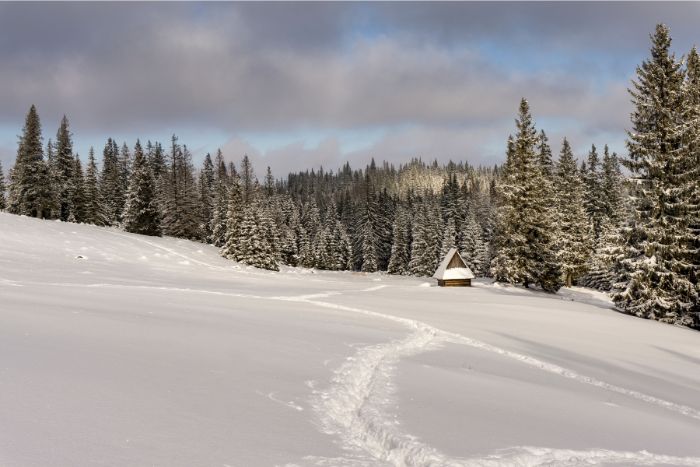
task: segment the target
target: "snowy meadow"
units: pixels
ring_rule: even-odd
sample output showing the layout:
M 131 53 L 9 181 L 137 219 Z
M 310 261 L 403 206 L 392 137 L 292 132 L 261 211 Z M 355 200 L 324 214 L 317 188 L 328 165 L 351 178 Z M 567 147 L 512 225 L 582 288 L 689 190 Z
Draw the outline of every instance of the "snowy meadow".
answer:
M 3 305 L 0 314 L 0 465 L 9 466 L 230 465 L 331 466 L 356 465 L 700 465 L 699 351 L 696 331 L 615 313 L 606 295 L 579 287 L 554 295 L 479 280 L 472 288 L 439 288 L 426 279 L 284 267 L 278 272 L 264 271 L 225 260 L 214 247 L 171 237 L 156 238 L 125 233 L 120 230 L 0 214 L 0 295 Z

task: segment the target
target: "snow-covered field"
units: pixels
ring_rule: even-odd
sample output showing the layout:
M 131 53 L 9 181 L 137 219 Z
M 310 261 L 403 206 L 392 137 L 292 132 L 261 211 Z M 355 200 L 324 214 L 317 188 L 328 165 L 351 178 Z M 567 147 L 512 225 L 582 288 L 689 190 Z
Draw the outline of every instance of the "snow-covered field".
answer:
M 219 257 L 214 247 L 177 239 L 142 237 L 111 229 L 23 218 L 0 213 L 0 466 L 292 466 L 409 465 L 430 466 L 480 465 L 700 465 L 700 336 L 698 332 L 629 317 L 612 311 L 605 295 L 580 288 L 553 295 L 477 282 L 473 288 L 438 288 L 429 280 L 372 274 L 316 272 L 290 268 L 274 273 L 245 268 Z

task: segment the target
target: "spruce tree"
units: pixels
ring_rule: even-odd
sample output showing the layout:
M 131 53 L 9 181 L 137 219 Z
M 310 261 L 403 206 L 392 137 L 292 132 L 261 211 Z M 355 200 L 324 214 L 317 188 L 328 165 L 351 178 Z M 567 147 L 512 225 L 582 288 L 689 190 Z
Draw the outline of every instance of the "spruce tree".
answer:
M 393 228 L 393 239 L 391 256 L 388 267 L 389 274 L 398 274 L 400 275 L 409 273 L 410 249 L 410 216 L 408 210 L 402 206 L 398 206 L 396 213 Z
M 373 272 L 377 271 L 379 267 L 380 243 L 380 239 L 377 233 L 378 218 L 380 214 L 374 184 L 367 173 L 365 180 L 365 203 L 363 213 L 361 232 L 362 244 L 362 265 L 361 270 L 364 272 Z
M 242 227 L 244 208 L 241 185 L 236 173 L 234 171 L 234 177 L 228 189 L 228 194 L 229 198 L 226 219 L 226 231 L 224 244 L 221 249 L 222 256 L 237 261 L 241 260 Z
M 171 141 L 170 166 L 165 177 L 164 192 L 164 211 L 162 223 L 162 229 L 164 234 L 187 239 L 201 239 L 199 231 L 199 219 L 197 205 L 197 193 L 193 167 L 190 153 L 186 146 L 179 145 L 177 136 L 173 135 Z
M 16 161 L 11 174 L 10 183 L 10 195 L 9 212 L 16 214 L 42 218 L 52 218 L 52 213 L 56 210 L 48 166 L 44 160 L 40 120 L 35 106 L 32 105 L 26 117 L 21 137 L 19 142 Z
M 109 137 L 103 151 L 103 157 L 102 170 L 100 180 L 100 190 L 104 203 L 107 225 L 117 225 L 121 219 L 121 213 L 123 206 L 124 198 L 121 186 L 121 174 L 119 160 L 119 153 L 117 144 Z
M 161 236 L 160 219 L 155 184 L 152 173 L 138 139 L 134 148 L 134 157 L 130 180 L 126 198 L 126 204 L 123 215 L 123 227 L 128 232 L 153 236 Z
M 692 312 L 698 302 L 698 290 L 688 277 L 692 266 L 688 260 L 692 253 L 692 242 L 688 227 L 690 223 L 687 206 L 690 185 L 685 181 L 689 178 L 690 155 L 687 149 L 687 141 L 694 126 L 683 120 L 688 106 L 684 98 L 683 85 L 684 78 L 681 65 L 670 51 L 671 39 L 666 25 L 658 25 L 652 37 L 651 57 L 643 62 L 637 69 L 637 78 L 630 91 L 635 111 L 631 114 L 632 126 L 627 139 L 628 157 L 623 161 L 631 174 L 631 202 L 634 207 L 634 217 L 627 235 L 625 258 L 621 261 L 622 275 L 615 287 L 613 298 L 617 306 L 628 313 L 672 323 L 692 325 L 696 319 Z
M 80 157 L 77 153 L 74 158 L 74 169 L 72 177 L 73 180 L 72 185 L 71 198 L 70 203 L 71 209 L 68 221 L 81 223 L 85 222 L 87 201 L 85 191 L 85 181 Z
M 593 233 L 591 229 L 591 224 L 584 208 L 584 188 L 583 183 L 578 173 L 577 166 L 572 150 L 566 138 L 564 138 L 556 170 L 557 187 L 558 231 L 558 257 L 566 286 L 571 287 L 574 283 L 585 271 L 592 249 Z
M 254 196 L 256 180 L 252 164 L 247 154 L 245 154 L 242 160 L 241 165 L 240 177 L 241 183 L 241 188 L 242 200 L 245 206 L 253 202 Z
M 602 189 L 602 185 L 600 169 L 600 162 L 596 146 L 592 145 L 591 149 L 588 154 L 585 169 L 581 172 L 585 188 L 584 195 L 584 207 L 592 226 L 595 239 L 599 238 L 601 222 L 602 224 L 605 209 L 603 204 L 605 200 L 601 197 Z
M 220 149 L 218 150 L 215 162 L 216 170 L 214 185 L 214 200 L 211 224 L 209 230 L 212 234 L 209 240 L 214 246 L 221 247 L 225 244 L 226 238 L 226 226 L 229 201 L 228 189 L 230 184 L 229 177 L 224 159 Z
M 515 137 L 509 145 L 509 159 L 507 163 L 507 177 L 502 194 L 502 202 L 499 231 L 499 249 L 492 268 L 497 280 L 522 283 L 526 287 L 531 284 L 538 284 L 544 291 L 555 292 L 561 285 L 561 271 L 556 255 L 555 232 L 556 219 L 553 211 L 546 201 L 551 198 L 551 185 L 547 179 L 536 150 L 538 139 L 527 100 L 522 99 L 516 124 L 517 131 Z
M 207 153 L 204 159 L 203 166 L 199 176 L 199 187 L 200 229 L 202 237 L 202 241 L 207 242 L 211 238 L 212 232 L 212 221 L 214 213 L 214 203 L 215 195 L 214 184 L 215 182 L 214 167 L 209 153 Z
M 419 276 L 431 276 L 436 270 L 438 263 L 441 244 L 441 237 L 439 233 L 439 229 L 440 213 L 436 206 L 428 200 L 423 200 L 416 212 L 416 216 L 414 220 L 412 232 L 411 256 L 409 267 L 411 274 Z
M 53 161 L 54 170 L 52 171 L 53 179 L 57 195 L 58 207 L 58 216 L 60 220 L 67 221 L 71 215 L 72 208 L 73 191 L 76 187 L 76 182 L 74 179 L 75 169 L 75 165 L 73 153 L 73 145 L 67 117 L 64 114 L 56 138 L 55 151 L 55 156 L 51 158 Z
M 101 226 L 109 225 L 108 217 L 106 212 L 104 199 L 98 183 L 98 171 L 94 155 L 94 149 L 90 147 L 88 159 L 88 164 L 85 176 L 84 188 L 85 198 L 84 222 L 90 224 Z
M 478 223 L 475 216 L 474 209 L 470 207 L 467 212 L 462 228 L 461 239 L 459 246 L 460 254 L 468 266 L 476 276 L 480 276 L 484 275 L 487 264 L 487 247 L 483 239 L 482 228 Z
M 686 177 L 680 182 L 687 186 L 687 191 L 684 191 L 685 198 L 689 244 L 688 261 L 689 266 L 687 276 L 691 282 L 695 284 L 698 296 L 700 293 L 700 57 L 694 46 L 688 54 L 686 65 L 686 78 L 684 84 L 684 92 L 685 108 L 684 121 L 689 125 L 685 136 L 686 160 L 687 169 Z M 700 329 L 700 299 L 689 311 L 688 316 L 694 319 L 692 326 Z
M 238 249 L 237 260 L 245 264 L 256 267 L 275 271 L 279 270 L 277 254 L 275 247 L 276 234 L 268 212 L 258 201 L 245 206 L 242 218 L 239 227 L 240 232 Z

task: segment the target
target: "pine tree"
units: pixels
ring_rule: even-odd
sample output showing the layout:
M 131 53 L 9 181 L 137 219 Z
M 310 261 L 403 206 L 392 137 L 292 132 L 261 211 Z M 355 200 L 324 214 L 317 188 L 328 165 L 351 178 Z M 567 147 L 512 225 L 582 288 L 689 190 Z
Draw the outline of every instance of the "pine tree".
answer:
M 75 168 L 75 163 L 73 153 L 73 145 L 67 117 L 64 114 L 56 136 L 55 157 L 52 157 L 54 169 L 52 173 L 58 200 L 58 216 L 60 220 L 66 221 L 71 217 L 73 192 L 76 187 L 76 181 L 74 180 Z
M 255 192 L 255 186 L 257 181 L 254 174 L 252 164 L 247 154 L 245 154 L 242 160 L 240 176 L 241 182 L 241 188 L 242 200 L 245 206 L 253 202 Z
M 579 176 L 575 159 L 566 137 L 563 142 L 558 163 L 556 169 L 557 188 L 558 230 L 558 257 L 566 286 L 571 287 L 578 278 L 585 272 L 592 248 L 592 237 L 591 224 L 584 208 L 584 188 L 583 183 Z
M 430 201 L 424 200 L 417 211 L 414 220 L 412 232 L 411 257 L 409 264 L 411 274 L 419 276 L 431 276 L 436 270 L 441 246 L 438 225 L 441 216 L 436 207 L 431 205 Z
M 32 105 L 27 115 L 18 147 L 16 162 L 11 173 L 9 189 L 10 193 L 9 212 L 33 217 L 50 218 L 55 210 L 54 196 L 52 192 L 48 166 L 44 161 L 40 120 L 35 106 Z
M 77 153 L 74 158 L 74 169 L 72 177 L 73 181 L 73 185 L 71 193 L 71 198 L 70 203 L 71 209 L 68 221 L 73 222 L 81 223 L 85 222 L 87 201 L 85 191 L 85 181 L 80 157 Z
M 593 228 L 594 239 L 598 239 L 600 232 L 600 228 L 603 218 L 605 209 L 603 204 L 604 200 L 601 196 L 602 188 L 601 174 L 599 169 L 600 163 L 596 146 L 592 145 L 587 157 L 587 163 L 584 170 L 581 171 L 585 189 L 584 194 L 584 207 Z
M 94 149 L 90 147 L 88 159 L 88 164 L 85 177 L 84 187 L 85 203 L 84 218 L 83 222 L 100 226 L 108 225 L 109 223 L 105 208 L 103 196 L 98 184 L 98 171 L 94 155 Z
M 134 157 L 129 186 L 126 198 L 126 204 L 123 215 L 123 227 L 128 232 L 153 236 L 161 236 L 160 219 L 155 184 L 152 173 L 138 139 L 134 148 Z
M 519 253 L 523 248 L 525 240 L 519 231 L 520 223 L 520 217 L 517 209 L 518 197 L 521 190 L 518 184 L 517 174 L 518 168 L 515 151 L 515 143 L 513 137 L 509 136 L 506 153 L 506 162 L 503 168 L 503 175 L 496 189 L 496 196 L 498 204 L 496 212 L 493 247 L 495 251 L 491 262 L 491 274 L 497 281 L 502 282 L 516 283 L 521 282 L 524 276 L 520 261 Z
M 612 221 L 613 224 L 618 224 L 624 220 L 627 216 L 625 208 L 623 184 L 624 186 L 624 178 L 621 172 L 618 158 L 615 153 L 610 154 L 607 144 L 604 148 L 604 155 L 602 165 L 602 179 L 600 196 L 602 203 L 604 222 Z
M 170 165 L 166 177 L 164 197 L 165 201 L 162 228 L 164 234 L 182 238 L 193 239 L 201 238 L 199 231 L 199 219 L 197 205 L 197 193 L 193 167 L 190 153 L 186 146 L 179 146 L 177 137 L 173 135 L 171 142 Z
M 379 266 L 380 240 L 376 230 L 378 222 L 379 208 L 375 192 L 374 185 L 367 173 L 365 181 L 365 203 L 362 221 L 361 235 L 362 241 L 362 263 L 361 270 L 364 272 L 376 272 Z
M 623 230 L 620 222 L 610 218 L 604 217 L 596 249 L 592 255 L 587 267 L 588 271 L 582 280 L 582 285 L 593 288 L 605 291 L 610 291 L 615 283 L 618 273 L 617 269 L 619 263 L 624 259 L 624 239 L 622 235 Z
M 474 274 L 478 276 L 484 275 L 487 264 L 487 247 L 483 239 L 481 226 L 477 222 L 474 209 L 470 207 L 467 212 L 462 228 L 461 240 L 459 246 L 460 254 Z
M 199 196 L 200 218 L 200 224 L 199 228 L 202 235 L 202 241 L 207 242 L 211 238 L 212 232 L 212 221 L 214 214 L 214 205 L 215 193 L 214 186 L 215 180 L 214 171 L 214 167 L 209 153 L 207 153 L 204 159 L 203 166 L 199 178 Z
M 264 269 L 279 271 L 277 255 L 273 241 L 276 239 L 276 236 L 273 225 L 267 211 L 259 203 L 255 202 L 245 207 L 239 228 L 240 230 L 240 241 L 238 247 L 238 261 L 248 265 Z
M 243 235 L 241 228 L 243 220 L 244 208 L 241 185 L 237 175 L 234 170 L 234 177 L 228 189 L 228 194 L 229 198 L 226 219 L 226 225 L 225 242 L 221 249 L 222 256 L 236 261 L 240 261 L 242 257 L 241 250 L 242 235 Z
M 396 213 L 393 228 L 393 239 L 391 256 L 388 267 L 389 274 L 406 274 L 409 272 L 410 252 L 410 232 L 411 228 L 409 212 L 402 206 L 398 206 Z
M 267 168 L 265 180 L 265 195 L 268 197 L 272 197 L 274 193 L 274 180 L 270 167 L 268 166 Z
M 688 179 L 691 156 L 684 144 L 693 126 L 683 121 L 687 106 L 684 97 L 681 65 L 670 51 L 671 40 L 667 26 L 658 25 L 652 37 L 651 57 L 637 69 L 637 78 L 630 91 L 635 109 L 632 115 L 632 130 L 628 132 L 628 158 L 623 161 L 631 173 L 631 201 L 634 207 L 634 218 L 628 231 L 625 257 L 621 262 L 622 275 L 615 287 L 613 298 L 617 306 L 629 313 L 666 322 L 692 325 L 696 319 L 692 312 L 699 300 L 697 288 L 688 278 L 691 267 L 687 259 L 692 255 L 692 240 L 689 236 L 689 218 L 686 204 L 689 199 L 689 184 L 684 182 Z
M 121 213 L 124 201 L 124 194 L 121 187 L 121 176 L 118 147 L 115 141 L 109 137 L 103 151 L 103 159 L 102 170 L 100 180 L 100 189 L 101 195 L 104 200 L 104 205 L 107 222 L 107 225 L 115 225 L 119 223 L 121 219 Z
M 551 185 L 548 181 L 536 151 L 538 139 L 527 101 L 522 98 L 516 123 L 517 131 L 515 137 L 509 145 L 509 151 L 504 188 L 501 195 L 503 203 L 501 207 L 499 233 L 499 250 L 491 268 L 498 280 L 521 283 L 526 287 L 530 284 L 538 284 L 544 291 L 555 292 L 561 285 L 561 271 L 556 256 L 556 246 L 554 241 L 556 221 L 551 206 L 547 206 L 547 200 L 551 198 Z
M 226 227 L 229 198 L 228 190 L 230 182 L 226 166 L 221 150 L 218 150 L 215 162 L 216 168 L 216 172 L 214 184 L 214 201 L 213 210 L 210 228 L 211 233 L 210 242 L 217 247 L 221 247 L 225 244 L 226 238 Z
M 688 264 L 692 265 L 688 269 L 687 277 L 696 287 L 696 293 L 700 296 L 700 57 L 694 46 L 688 54 L 686 69 L 686 77 L 683 90 L 686 107 L 684 117 L 684 121 L 689 125 L 685 137 L 686 158 L 687 170 L 686 177 L 680 182 L 687 186 L 687 191 L 684 191 L 685 198 L 689 244 Z M 694 319 L 692 325 L 696 328 L 700 328 L 700 299 L 689 311 L 688 316 Z

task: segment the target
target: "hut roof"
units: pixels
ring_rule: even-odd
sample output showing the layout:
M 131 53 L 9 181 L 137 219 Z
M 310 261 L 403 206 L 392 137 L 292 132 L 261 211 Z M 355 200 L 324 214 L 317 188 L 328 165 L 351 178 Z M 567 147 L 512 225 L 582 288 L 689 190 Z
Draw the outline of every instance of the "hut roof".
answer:
M 471 279 L 475 277 L 473 273 L 466 264 L 460 255 L 456 248 L 451 248 L 444 258 L 432 277 L 440 280 Z

